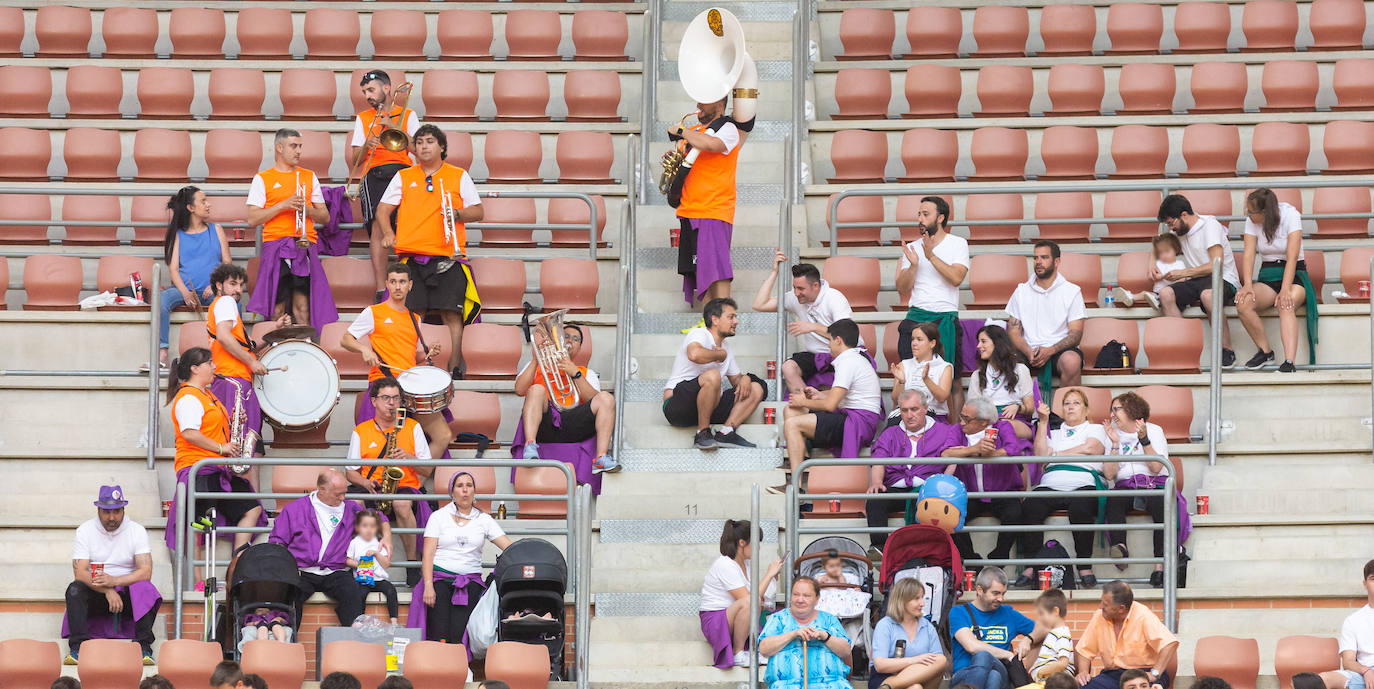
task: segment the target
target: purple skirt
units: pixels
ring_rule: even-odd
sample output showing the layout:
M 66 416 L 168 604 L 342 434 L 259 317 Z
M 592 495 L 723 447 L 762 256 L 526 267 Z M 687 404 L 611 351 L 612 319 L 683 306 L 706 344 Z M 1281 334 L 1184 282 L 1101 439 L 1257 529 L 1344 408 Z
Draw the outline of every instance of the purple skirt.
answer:
M 725 670 L 734 667 L 734 651 L 732 645 L 732 636 L 728 621 L 727 611 L 723 609 L 710 611 L 699 611 L 700 624 L 703 635 L 712 648 L 714 667 Z M 748 644 L 746 639 L 746 649 Z
M 241 378 L 233 378 L 241 387 L 241 393 L 237 390 L 229 378 L 217 378 L 210 385 L 210 391 L 225 407 L 226 414 L 233 415 L 235 407 L 235 399 L 236 393 L 243 404 L 247 419 L 247 427 L 262 436 L 262 413 L 259 401 L 251 380 L 245 380 Z M 232 424 L 232 417 L 228 421 Z
M 712 283 L 723 280 L 733 280 L 733 274 L 730 253 L 733 228 L 731 223 L 713 219 L 686 219 L 697 232 L 697 246 L 695 266 L 695 273 L 683 273 L 683 297 L 689 306 L 702 299 Z
M 298 277 L 309 277 L 310 289 L 309 310 L 311 325 L 319 333 L 325 325 L 338 321 L 338 312 L 319 254 L 319 246 L 315 243 L 304 249 L 296 246 L 294 237 L 286 237 L 262 244 L 258 274 L 255 286 L 247 304 L 247 310 L 270 319 L 275 309 L 278 286 L 281 276 L 281 260 L 290 259 L 290 273 Z

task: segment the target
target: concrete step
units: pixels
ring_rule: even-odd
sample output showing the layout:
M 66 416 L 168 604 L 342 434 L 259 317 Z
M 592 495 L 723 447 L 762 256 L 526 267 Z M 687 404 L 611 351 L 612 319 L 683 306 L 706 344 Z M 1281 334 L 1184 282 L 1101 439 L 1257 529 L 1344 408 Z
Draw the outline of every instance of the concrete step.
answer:
M 1236 526 L 1207 528 L 1198 530 L 1191 540 L 1191 545 L 1206 556 L 1207 563 L 1223 567 L 1228 561 L 1253 559 L 1259 551 L 1281 562 L 1322 560 L 1337 553 L 1365 553 L 1374 551 L 1374 531 L 1366 524 L 1337 525 L 1318 525 Z M 1335 571 L 1330 574 L 1339 582 L 1347 573 Z
M 126 508 L 126 517 L 145 524 L 151 519 L 161 517 L 161 499 L 159 495 L 159 472 L 147 470 L 145 459 L 56 459 L 35 458 L 8 460 L 14 476 L 24 476 L 22 487 L 6 498 L 6 513 L 11 516 L 28 515 L 43 519 L 63 519 L 77 524 L 95 516 L 95 509 L 92 505 L 101 485 L 119 484 L 130 504 Z M 0 439 L 11 449 L 20 444 L 30 447 L 41 439 L 25 430 L 23 439 L 16 433 L 21 427 L 13 416 L 4 416 L 9 433 L 0 430 Z M 102 423 L 101 436 L 115 429 Z M 71 428 L 64 428 L 62 433 L 71 435 Z M 40 448 L 33 448 L 38 456 Z
M 639 472 L 680 472 L 691 471 L 714 472 L 749 472 L 768 471 L 782 467 L 783 450 L 762 448 L 754 450 L 723 449 L 712 452 L 703 452 L 689 448 L 677 449 L 635 449 L 624 451 L 619 459 L 626 471 Z
M 1267 553 L 1257 551 L 1263 558 L 1210 561 L 1206 552 L 1201 549 L 1189 548 L 1199 554 L 1189 565 L 1188 586 L 1216 592 L 1221 596 L 1226 591 L 1234 591 L 1237 587 L 1269 582 L 1276 576 L 1281 576 L 1284 582 L 1296 582 L 1304 590 L 1312 593 L 1329 592 L 1331 585 L 1350 580 L 1361 571 L 1368 557 L 1346 558 L 1286 559 L 1282 557 L 1269 558 Z
M 597 499 L 596 512 L 600 520 L 633 519 L 654 519 L 666 517 L 734 518 L 750 513 L 750 486 L 756 482 L 760 487 L 760 508 L 762 514 L 782 515 L 782 497 L 767 493 L 765 487 L 783 482 L 783 473 L 778 471 L 740 472 L 733 474 L 730 481 L 721 481 L 718 476 L 694 472 L 666 473 L 626 471 L 604 478 L 602 495 Z
M 1231 462 L 1207 468 L 1197 491 L 1209 495 L 1210 511 L 1220 514 L 1238 513 L 1299 514 L 1319 515 L 1374 512 L 1374 498 L 1361 488 L 1374 480 L 1374 465 L 1367 464 L 1323 463 L 1315 467 L 1298 469 L 1291 461 L 1287 465 Z
M 600 543 L 597 547 L 593 562 L 593 589 L 597 594 L 622 592 L 641 593 L 648 591 L 698 594 L 707 569 L 719 554 L 718 543 L 676 544 L 672 546 L 658 546 L 650 544 L 614 544 Z M 765 566 L 778 557 L 777 546 L 765 542 L 762 560 Z
M 679 428 L 666 425 L 660 405 L 648 403 L 627 404 L 625 441 L 630 447 L 637 448 L 668 447 L 691 448 L 696 427 Z M 781 426 L 761 424 L 763 413 L 761 407 L 752 416 L 746 424 L 737 428 L 738 432 L 747 440 L 763 448 L 778 447 L 781 443 Z

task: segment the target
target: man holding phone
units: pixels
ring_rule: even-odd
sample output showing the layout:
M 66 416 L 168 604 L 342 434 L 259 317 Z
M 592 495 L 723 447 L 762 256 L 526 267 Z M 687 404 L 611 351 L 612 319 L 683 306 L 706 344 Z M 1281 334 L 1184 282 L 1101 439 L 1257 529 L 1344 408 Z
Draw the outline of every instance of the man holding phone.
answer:
M 959 287 L 969 271 L 970 259 L 967 239 L 949 233 L 950 208 L 947 201 L 938 195 L 921 198 L 917 216 L 920 237 L 904 245 L 896 276 L 897 292 L 909 294 L 909 308 L 904 320 L 898 324 L 898 356 L 903 360 L 911 355 L 911 332 L 919 322 L 936 323 L 946 358 L 954 367 L 954 381 L 960 380 L 961 360 L 958 331 Z M 952 386 L 948 409 L 957 409 L 962 406 L 963 394 L 961 386 Z

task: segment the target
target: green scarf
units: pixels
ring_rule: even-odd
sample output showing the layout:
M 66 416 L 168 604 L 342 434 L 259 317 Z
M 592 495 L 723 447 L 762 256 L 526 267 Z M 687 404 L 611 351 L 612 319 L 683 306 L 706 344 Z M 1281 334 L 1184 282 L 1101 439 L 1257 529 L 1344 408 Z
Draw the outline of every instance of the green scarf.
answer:
M 962 354 L 959 349 L 959 342 L 958 333 L 959 327 L 958 312 L 934 312 L 910 306 L 904 319 L 918 323 L 927 322 L 936 323 L 939 339 L 944 352 L 944 359 L 953 365 L 956 373 L 962 370 Z M 899 359 L 910 358 L 911 352 L 898 352 Z
M 1295 269 L 1294 280 L 1304 287 L 1306 295 L 1305 315 L 1307 336 L 1309 347 L 1309 364 L 1316 364 L 1316 345 L 1318 341 L 1318 319 L 1317 292 L 1313 287 L 1307 272 L 1301 269 Z M 1256 281 L 1263 282 L 1281 282 L 1283 278 L 1284 266 L 1267 266 L 1260 269 Z
M 1045 467 L 1045 474 L 1057 470 L 1075 471 L 1090 474 L 1093 479 L 1094 489 L 1099 490 L 1106 490 L 1107 486 L 1103 476 L 1099 471 L 1085 467 L 1071 464 L 1052 464 Z M 1105 518 L 1106 496 L 1098 496 L 1098 507 L 1097 522 L 1101 523 Z M 1105 545 L 1105 532 L 1099 532 L 1099 541 Z

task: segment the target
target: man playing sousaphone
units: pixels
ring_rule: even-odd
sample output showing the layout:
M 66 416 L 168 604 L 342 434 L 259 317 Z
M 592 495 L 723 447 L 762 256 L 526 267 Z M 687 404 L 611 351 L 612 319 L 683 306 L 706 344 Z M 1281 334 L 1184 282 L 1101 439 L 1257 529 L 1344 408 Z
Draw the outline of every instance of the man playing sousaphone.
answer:
M 736 168 L 740 149 L 754 125 L 758 78 L 752 58 L 745 52 L 741 24 L 729 11 L 713 8 L 698 15 L 688 26 L 681 45 L 682 54 L 703 57 L 681 62 L 680 75 L 685 90 L 697 103 L 697 126 L 674 125 L 667 130 L 671 141 L 682 143 L 664 156 L 664 177 L 659 186 L 675 209 L 681 226 L 677 272 L 683 276 L 684 299 L 690 304 L 729 296 L 733 275 L 730 252 L 736 201 Z M 720 74 L 718 53 L 736 56 L 727 74 Z M 736 97 L 732 118 L 724 115 L 731 92 Z M 734 83 L 733 91 L 720 86 Z
M 512 457 L 552 459 L 571 463 L 578 474 L 578 483 L 590 483 L 591 474 L 618 472 L 621 467 L 608 450 L 615 423 L 615 401 L 611 394 L 600 389 L 599 376 L 592 370 L 574 363 L 587 335 L 579 325 L 561 323 L 562 310 L 538 320 L 531 329 L 532 357 L 516 378 L 514 392 L 524 398 L 521 421 L 512 444 Z M 552 337 L 561 337 L 561 348 L 554 342 Z
M 383 246 L 375 223 L 382 194 L 398 171 L 413 164 L 410 149 L 394 151 L 382 145 L 381 134 L 388 128 L 398 129 L 412 139 L 420 124 L 417 114 L 400 102 L 404 95 L 408 101 L 408 93 L 398 93 L 406 84 L 393 90 L 390 77 L 385 70 L 373 69 L 362 75 L 359 85 L 370 108 L 357 113 L 347 149 L 347 159 L 352 164 L 351 173 L 361 174 L 358 193 L 364 224 L 369 234 L 369 250 L 379 302 L 383 299 L 387 251 Z
M 370 366 L 369 383 L 385 378 L 394 378 L 441 351 L 437 344 L 426 346 L 421 342 L 418 319 L 405 305 L 413 283 L 406 266 L 394 261 L 387 266 L 386 285 L 388 296 L 385 301 L 362 310 L 341 338 L 340 345 L 345 350 L 361 354 L 365 363 Z M 444 457 L 453 434 L 448 424 L 452 416 L 445 408 L 442 413 L 419 414 L 415 417 L 429 439 L 428 453 L 430 457 Z M 362 424 L 378 415 L 373 399 L 365 396 L 355 412 L 355 422 Z
M 349 482 L 371 493 L 385 492 L 415 494 L 423 494 L 421 481 L 432 473 L 431 468 L 387 465 L 386 460 L 426 460 L 432 457 L 421 426 L 414 418 L 401 418 L 401 388 L 396 379 L 386 376 L 369 383 L 368 396 L 375 410 L 375 417 L 357 424 L 351 436 L 347 455 L 348 459 L 375 460 L 375 464 L 346 466 L 346 476 Z M 426 523 L 430 514 L 429 504 L 424 501 L 393 500 L 386 511 L 389 519 L 404 528 L 414 528 L 420 523 Z M 415 562 L 420 536 L 403 538 L 403 545 L 407 560 Z M 421 572 L 415 568 L 407 568 L 407 585 L 414 586 Z M 398 469 L 400 476 L 392 485 L 388 485 L 385 474 L 391 469 Z M 383 522 L 382 544 L 390 546 L 389 531 L 390 522 Z M 382 501 L 368 501 L 370 507 Z

